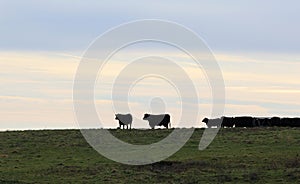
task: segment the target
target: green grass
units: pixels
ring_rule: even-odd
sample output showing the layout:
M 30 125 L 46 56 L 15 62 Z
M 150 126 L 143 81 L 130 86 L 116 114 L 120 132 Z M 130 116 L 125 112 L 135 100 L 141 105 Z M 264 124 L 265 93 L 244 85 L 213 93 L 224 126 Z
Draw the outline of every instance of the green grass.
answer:
M 288 183 L 300 183 L 300 128 L 275 128 L 221 129 L 217 136 L 210 146 L 205 151 L 199 151 L 198 146 L 203 130 L 197 129 L 187 144 L 173 156 L 162 162 L 143 166 L 132 166 L 120 164 L 109 160 L 100 155 L 88 145 L 79 130 L 57 130 L 0 132 L 0 183 L 129 183 L 227 183 Z M 160 140 L 168 135 L 172 130 L 110 130 L 114 135 L 125 141 L 136 144 L 149 144 Z

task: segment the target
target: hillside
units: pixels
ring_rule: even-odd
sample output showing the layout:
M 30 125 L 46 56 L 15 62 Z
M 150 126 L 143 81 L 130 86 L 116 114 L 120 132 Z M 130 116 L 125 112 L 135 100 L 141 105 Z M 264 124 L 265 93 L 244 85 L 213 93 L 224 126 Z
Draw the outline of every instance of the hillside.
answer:
M 119 164 L 102 157 L 86 143 L 79 130 L 60 130 L 26 131 L 0 132 L 0 183 L 124 183 L 208 183 L 212 182 L 222 183 L 226 182 L 237 183 L 252 182 L 267 183 L 285 183 L 289 182 L 300 183 L 300 128 L 276 127 L 256 127 L 254 128 L 229 128 L 221 129 L 213 143 L 205 151 L 199 151 L 198 146 L 203 130 L 198 128 L 187 144 L 176 154 L 164 161 L 150 165 L 142 166 L 131 166 Z M 125 141 L 136 144 L 153 143 L 167 136 L 172 130 L 110 130 L 114 135 Z

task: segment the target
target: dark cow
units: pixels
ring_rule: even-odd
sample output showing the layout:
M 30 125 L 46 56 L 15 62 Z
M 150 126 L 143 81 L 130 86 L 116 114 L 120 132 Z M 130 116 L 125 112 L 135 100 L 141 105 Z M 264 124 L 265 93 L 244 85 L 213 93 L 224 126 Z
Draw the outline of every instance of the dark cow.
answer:
M 222 118 L 212 119 L 205 118 L 201 121 L 205 123 L 206 123 L 206 124 L 208 128 L 215 127 L 220 127 L 222 123 Z
M 234 126 L 234 118 L 232 117 L 222 117 L 222 125 L 220 126 L 225 127 L 230 127 L 230 128 Z
M 254 118 L 255 122 L 255 126 L 271 126 L 272 124 L 271 119 L 269 118 L 264 118 L 260 117 L 258 118 Z
M 295 127 L 300 127 L 300 118 L 293 118 L 293 121 L 292 126 Z
M 244 116 L 246 117 L 235 117 L 234 120 L 235 127 L 254 127 L 256 126 L 256 122 L 255 118 L 251 117 L 250 117 Z
M 282 118 L 281 121 L 281 126 L 288 127 L 300 127 L 300 118 Z
M 269 124 L 272 126 L 279 126 L 277 127 L 281 126 L 281 119 L 278 117 L 272 117 L 270 120 L 271 123 Z
M 292 127 L 300 127 L 300 118 L 292 118 Z
M 171 128 L 170 115 L 168 114 L 161 114 L 157 115 L 149 114 L 144 114 L 143 120 L 147 120 L 149 122 L 149 126 L 153 129 L 156 127 L 154 126 L 163 126 L 168 129 L 170 125 Z
M 281 120 L 281 126 L 286 127 L 291 125 L 291 118 L 281 118 L 280 122 Z
M 115 114 L 115 120 L 118 120 L 119 122 L 119 129 L 120 127 L 120 130 L 122 125 L 124 130 L 125 126 L 125 124 L 127 129 L 128 129 L 128 125 L 129 125 L 131 130 L 132 120 L 133 119 L 131 114 Z

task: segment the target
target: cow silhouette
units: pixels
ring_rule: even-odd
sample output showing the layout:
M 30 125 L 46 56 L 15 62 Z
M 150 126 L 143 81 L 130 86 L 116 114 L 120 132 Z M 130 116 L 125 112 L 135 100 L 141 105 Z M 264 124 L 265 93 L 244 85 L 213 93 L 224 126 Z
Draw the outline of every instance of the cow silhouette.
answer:
M 207 126 L 209 128 L 216 127 L 220 127 L 222 123 L 222 119 L 221 118 L 211 119 L 205 118 L 201 121 L 204 122 Z
M 143 120 L 147 120 L 149 122 L 149 126 L 153 129 L 156 127 L 154 126 L 163 126 L 168 129 L 170 125 L 171 128 L 170 115 L 168 114 L 161 114 L 157 115 L 151 114 L 144 114 Z
M 131 114 L 115 114 L 115 120 L 118 120 L 119 122 L 119 128 L 121 129 L 122 125 L 124 130 L 125 126 L 126 126 L 127 130 L 129 125 L 130 129 L 131 129 L 132 121 L 133 119 Z
M 222 119 L 222 123 L 221 127 L 225 127 L 232 128 L 234 125 L 234 118 L 232 117 L 224 117 L 223 115 Z
M 243 117 L 235 117 L 234 120 L 235 127 L 255 127 L 256 125 L 256 123 L 255 118 L 249 116 L 245 116 Z

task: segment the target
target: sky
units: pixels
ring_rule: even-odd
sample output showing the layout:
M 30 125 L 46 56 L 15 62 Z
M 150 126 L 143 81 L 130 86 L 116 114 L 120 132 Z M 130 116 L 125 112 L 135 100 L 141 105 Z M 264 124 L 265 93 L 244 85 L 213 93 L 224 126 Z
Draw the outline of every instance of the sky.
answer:
M 73 108 L 72 92 L 74 76 L 84 53 L 91 43 L 100 35 L 112 28 L 127 22 L 145 19 L 157 19 L 175 22 L 192 30 L 203 39 L 214 55 L 221 69 L 225 83 L 226 99 L 224 115 L 231 116 L 249 115 L 256 116 L 300 116 L 300 71 L 300 39 L 299 35 L 300 29 L 299 19 L 300 15 L 300 2 L 289 0 L 283 2 L 274 0 L 230 1 L 223 2 L 215 1 L 99 1 L 36 1 L 32 0 L 18 1 L 0 1 L 0 121 L 0 130 L 15 129 L 78 128 Z M 111 92 L 113 83 L 115 79 L 130 60 L 147 55 L 152 55 L 169 58 L 177 62 L 193 81 L 200 97 L 200 103 L 190 103 L 199 107 L 200 119 L 210 115 L 211 103 L 211 92 L 204 73 L 194 65 L 193 61 L 185 54 L 173 48 L 169 48 L 165 45 L 144 43 L 124 49 L 112 57 L 101 75 L 103 80 L 95 85 L 95 103 L 105 127 L 114 127 L 118 125 L 114 118 L 115 110 L 112 106 Z M 174 126 L 180 118 L 180 98 L 173 87 L 165 80 L 150 77 L 133 86 L 128 103 L 132 112 L 137 118 L 134 127 L 143 128 L 149 127 L 145 121 L 140 120 L 144 112 L 157 112 L 156 104 L 161 104 L 160 98 L 164 100 L 164 108 L 173 115 Z M 186 122 L 185 127 L 202 126 L 200 122 Z M 145 65 L 149 70 L 164 67 L 160 64 L 149 67 Z

